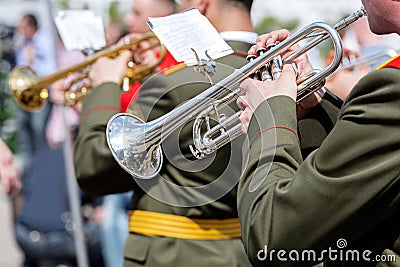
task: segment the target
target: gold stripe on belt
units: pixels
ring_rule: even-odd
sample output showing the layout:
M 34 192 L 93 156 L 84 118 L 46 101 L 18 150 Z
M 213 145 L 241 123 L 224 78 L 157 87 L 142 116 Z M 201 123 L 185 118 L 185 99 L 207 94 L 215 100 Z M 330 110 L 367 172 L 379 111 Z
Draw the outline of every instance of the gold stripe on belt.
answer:
M 129 231 L 140 234 L 152 236 L 161 236 L 186 239 L 199 240 L 218 240 L 240 238 L 241 235 L 239 218 L 221 219 L 195 219 L 182 216 L 139 210 L 129 211 Z

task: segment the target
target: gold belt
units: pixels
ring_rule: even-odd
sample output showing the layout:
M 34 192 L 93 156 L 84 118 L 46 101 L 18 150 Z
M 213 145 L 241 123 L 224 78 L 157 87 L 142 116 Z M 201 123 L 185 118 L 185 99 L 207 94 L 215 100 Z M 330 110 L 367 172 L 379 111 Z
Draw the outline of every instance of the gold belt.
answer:
M 221 219 L 195 219 L 182 216 L 139 210 L 129 211 L 129 231 L 140 234 L 152 236 L 161 236 L 186 239 L 199 240 L 218 240 L 240 238 L 241 235 L 239 218 Z

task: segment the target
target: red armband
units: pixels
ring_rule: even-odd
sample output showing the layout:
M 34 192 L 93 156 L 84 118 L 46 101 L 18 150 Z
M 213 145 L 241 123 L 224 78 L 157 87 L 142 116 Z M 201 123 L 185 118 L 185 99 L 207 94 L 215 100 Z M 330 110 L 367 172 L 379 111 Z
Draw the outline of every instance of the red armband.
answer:
M 139 91 L 141 86 L 140 82 L 137 81 L 131 85 L 129 91 L 127 92 L 122 93 L 120 100 L 121 106 L 120 112 L 126 112 L 131 103 L 135 101 L 139 95 Z M 159 66 L 159 73 L 163 72 L 167 69 L 173 66 L 179 64 L 167 50 L 163 60 L 162 61 Z M 162 55 L 158 54 L 157 56 L 158 58 Z

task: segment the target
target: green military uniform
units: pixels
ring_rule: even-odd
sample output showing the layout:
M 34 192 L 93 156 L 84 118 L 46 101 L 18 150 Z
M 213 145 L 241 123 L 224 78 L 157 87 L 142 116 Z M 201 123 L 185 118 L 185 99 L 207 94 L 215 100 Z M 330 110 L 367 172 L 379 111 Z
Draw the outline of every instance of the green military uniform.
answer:
M 310 266 L 313 256 L 307 256 L 310 250 L 316 251 L 316 261 L 327 260 L 329 266 L 400 266 L 400 119 L 399 115 L 400 101 L 400 70 L 396 68 L 385 68 L 371 73 L 361 80 L 352 91 L 345 102 L 338 121 L 319 149 L 312 153 L 303 161 L 296 131 L 296 106 L 293 100 L 285 96 L 276 96 L 265 101 L 256 110 L 251 120 L 248 133 L 251 140 L 248 154 L 249 160 L 241 178 L 238 189 L 238 206 L 244 244 L 247 253 L 254 266 Z M 387 257 L 393 257 L 390 262 L 377 262 L 375 255 Z M 274 122 L 264 120 L 265 114 L 271 109 Z M 262 181 L 257 189 L 250 190 L 252 181 Z M 302 252 L 306 252 L 303 264 L 300 263 Z M 356 255 L 353 250 L 358 250 L 360 260 L 356 261 Z M 336 251 L 329 257 L 329 248 Z M 301 257 L 296 257 L 296 252 L 289 253 L 295 249 Z M 367 250 L 372 252 L 366 252 L 364 261 L 362 253 Z M 278 250 L 283 251 L 278 259 Z
M 105 131 L 107 122 L 119 109 L 119 88 L 116 84 L 106 83 L 97 88 L 85 99 L 81 126 L 75 146 L 75 163 L 78 182 L 84 191 L 97 195 L 121 192 L 134 189 L 132 209 L 139 212 L 131 214 L 130 231 L 125 250 L 125 266 L 195 266 L 250 266 L 240 238 L 240 229 L 229 232 L 225 238 L 218 234 L 216 239 L 205 237 L 187 238 L 185 218 L 190 218 L 196 222 L 200 221 L 221 223 L 228 225 L 237 217 L 236 196 L 235 184 L 238 180 L 241 168 L 241 144 L 242 140 L 238 140 L 218 151 L 212 164 L 203 170 L 197 172 L 195 169 L 210 159 L 195 161 L 188 147 L 192 142 L 192 129 L 190 124 L 185 126 L 179 134 L 175 132 L 162 144 L 166 154 L 160 174 L 163 179 L 155 178 L 149 181 L 135 181 L 114 160 L 106 144 Z M 138 106 L 143 117 L 150 121 L 170 111 L 183 102 L 194 97 L 210 86 L 207 79 L 190 67 L 174 71 L 168 71 L 148 79 L 142 86 L 139 97 L 132 109 L 136 112 Z M 315 125 L 318 137 L 323 139 L 333 126 L 338 109 L 333 103 L 337 101 L 328 94 L 318 108 L 320 112 L 312 114 L 302 122 L 307 126 Z M 248 62 L 240 54 L 246 55 L 250 45 L 242 42 L 228 42 L 237 53 L 218 60 L 219 64 L 213 81 L 219 81 L 232 72 L 232 68 L 224 67 L 222 63 L 237 69 Z M 222 182 L 214 186 L 212 192 L 194 191 L 174 191 L 165 181 L 181 186 L 202 188 L 222 176 Z M 313 141 L 305 142 L 305 151 L 314 149 L 320 141 L 317 137 Z M 161 226 L 179 221 L 166 229 Z M 163 236 L 159 228 L 168 233 Z M 214 193 L 221 196 L 214 200 Z M 169 220 L 165 214 L 174 216 Z M 202 205 L 195 205 L 199 200 Z M 181 151 L 177 151 L 177 143 Z M 180 229 L 175 225 L 183 225 Z M 174 233 L 173 229 L 181 233 Z M 206 197 L 213 201 L 208 202 Z M 142 189 L 146 186 L 146 192 Z

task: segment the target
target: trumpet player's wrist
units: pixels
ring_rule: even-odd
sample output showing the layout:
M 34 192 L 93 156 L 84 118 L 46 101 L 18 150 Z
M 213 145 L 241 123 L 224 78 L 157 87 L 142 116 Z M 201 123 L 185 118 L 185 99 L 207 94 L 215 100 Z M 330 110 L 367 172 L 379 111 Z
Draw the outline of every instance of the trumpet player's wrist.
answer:
M 291 131 L 292 134 L 297 132 L 296 102 L 290 97 L 285 95 L 278 95 L 270 98 L 264 101 L 258 106 L 254 112 L 249 125 L 248 132 L 248 136 L 251 141 L 261 137 L 265 133 L 270 129 L 276 129 L 278 128 Z
M 87 95 L 83 101 L 82 113 L 82 124 L 103 122 L 107 122 L 113 115 L 119 112 L 120 108 L 120 87 L 118 84 L 111 82 L 107 82 L 100 85 L 93 89 L 91 93 Z
M 111 83 L 117 84 L 118 85 L 122 83 L 122 79 L 121 79 L 114 77 L 102 77 L 99 79 L 91 79 L 91 85 L 94 87 L 98 87 L 104 84 Z

